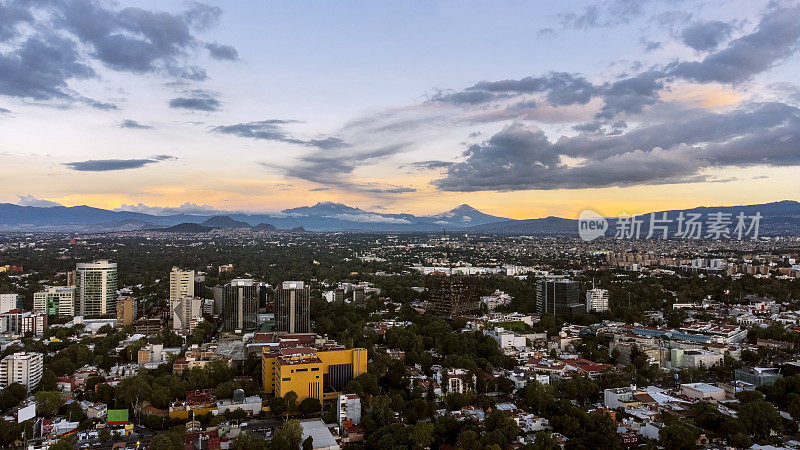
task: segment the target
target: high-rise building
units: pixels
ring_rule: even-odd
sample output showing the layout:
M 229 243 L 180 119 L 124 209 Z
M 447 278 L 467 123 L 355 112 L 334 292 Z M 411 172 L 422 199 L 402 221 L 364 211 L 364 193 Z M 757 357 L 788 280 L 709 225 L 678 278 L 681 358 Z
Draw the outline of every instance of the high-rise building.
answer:
M 425 283 L 429 294 L 429 303 L 431 311 L 436 315 L 448 318 L 472 313 L 478 310 L 480 301 L 477 286 L 477 278 L 470 275 L 450 275 L 440 272 L 434 272 L 426 277 Z
M 259 284 L 252 279 L 235 279 L 223 287 L 222 292 L 222 310 L 223 326 L 225 330 L 229 331 L 254 329 L 257 325 L 258 314 Z
M 169 298 L 170 302 L 176 301 L 186 297 L 193 297 L 195 294 L 194 290 L 195 276 L 195 272 L 192 270 L 182 270 L 177 267 L 173 267 L 170 273 L 170 294 Z
M 321 404 L 323 400 L 336 399 L 348 382 L 367 371 L 367 350 L 363 348 L 342 349 L 319 351 L 306 347 L 280 349 L 275 351 L 268 348 L 262 349 L 262 380 L 265 391 L 281 397 L 292 390 L 298 395 L 298 402 L 308 398 L 318 399 Z
M 198 319 L 202 317 L 203 311 L 203 299 L 195 297 L 188 296 L 175 300 L 171 301 L 171 312 L 174 330 L 182 330 L 190 333 L 194 327 L 192 324 L 197 322 Z
M 75 315 L 75 286 L 47 286 L 44 291 L 34 293 L 33 311 L 65 317 L 71 317 Z
M 586 311 L 589 312 L 593 311 L 600 312 L 609 311 L 609 295 L 608 290 L 599 288 L 594 288 L 587 291 L 586 296 Z
M 76 302 L 80 315 L 89 317 L 106 316 L 114 316 L 116 312 L 117 270 L 117 264 L 104 260 L 88 263 L 78 263 L 76 269 Z
M 561 278 L 548 278 L 537 281 L 536 305 L 538 314 L 547 314 L 566 319 L 571 319 L 585 316 L 586 308 L 585 304 L 580 301 L 579 286 L 577 282 Z
M 37 353 L 17 352 L 7 356 L 0 361 L 0 385 L 4 388 L 14 383 L 18 383 L 27 387 L 29 392 L 37 387 L 41 379 L 43 371 L 43 353 Z
M 116 326 L 121 328 L 133 323 L 137 315 L 137 301 L 132 297 L 122 297 L 117 302 L 117 316 Z
M 17 308 L 18 294 L 0 294 L 0 313 L 4 313 Z
M 275 309 L 275 318 L 276 324 L 274 329 L 278 332 L 283 332 L 291 334 L 300 333 L 311 333 L 310 306 L 310 287 L 306 286 L 304 282 L 300 281 L 286 281 L 278 288 L 276 288 L 274 297 Z
M 41 336 L 47 326 L 47 314 L 40 312 L 21 311 L 17 309 L 4 313 L 0 313 L 0 334 L 4 334 L 8 333 L 16 335 L 24 335 L 29 333 L 34 335 Z

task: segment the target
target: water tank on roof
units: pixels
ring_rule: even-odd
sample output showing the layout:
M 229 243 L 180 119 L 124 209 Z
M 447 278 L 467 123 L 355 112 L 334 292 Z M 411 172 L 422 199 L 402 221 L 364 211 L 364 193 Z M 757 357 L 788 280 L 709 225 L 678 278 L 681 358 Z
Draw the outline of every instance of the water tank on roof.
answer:
M 235 389 L 233 393 L 233 401 L 236 403 L 243 403 L 245 397 L 243 389 Z

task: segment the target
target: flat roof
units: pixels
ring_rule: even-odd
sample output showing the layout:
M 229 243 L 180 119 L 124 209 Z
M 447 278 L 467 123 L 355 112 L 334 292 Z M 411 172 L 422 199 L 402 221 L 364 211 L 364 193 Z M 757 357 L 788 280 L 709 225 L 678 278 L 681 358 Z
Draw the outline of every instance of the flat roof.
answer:
M 322 420 L 317 419 L 315 420 L 300 421 L 302 429 L 302 440 L 304 441 L 308 436 L 312 436 L 314 448 L 340 448 L 330 431 Z

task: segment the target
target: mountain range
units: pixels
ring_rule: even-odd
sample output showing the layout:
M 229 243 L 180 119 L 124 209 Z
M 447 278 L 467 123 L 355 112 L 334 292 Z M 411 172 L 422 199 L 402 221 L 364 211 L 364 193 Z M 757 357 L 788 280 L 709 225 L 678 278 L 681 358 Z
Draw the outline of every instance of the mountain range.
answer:
M 557 217 L 518 220 L 490 215 L 464 204 L 443 213 L 427 216 L 417 216 L 405 213 L 387 213 L 367 211 L 340 203 L 321 202 L 314 205 L 287 209 L 277 213 L 228 213 L 212 215 L 194 214 L 158 215 L 126 211 L 115 211 L 85 206 L 66 207 L 62 206 L 44 207 L 22 206 L 0 202 L 0 230 L 36 232 L 58 231 L 63 232 L 100 232 L 158 230 L 167 232 L 196 233 L 219 229 L 249 229 L 255 231 L 276 231 L 281 230 L 298 232 L 313 231 L 396 232 L 430 232 L 443 230 L 487 234 L 539 235 L 577 235 L 577 220 Z M 706 214 L 716 212 L 729 213 L 734 216 L 741 212 L 750 215 L 758 212 L 763 216 L 759 235 L 800 235 L 800 203 L 788 200 L 764 204 L 722 207 L 701 207 L 683 210 L 684 214 L 695 213 Z M 679 211 L 666 211 L 672 218 Z M 646 222 L 642 230 L 647 233 Z M 658 216 L 665 211 L 657 211 Z M 612 223 L 617 219 L 609 218 Z

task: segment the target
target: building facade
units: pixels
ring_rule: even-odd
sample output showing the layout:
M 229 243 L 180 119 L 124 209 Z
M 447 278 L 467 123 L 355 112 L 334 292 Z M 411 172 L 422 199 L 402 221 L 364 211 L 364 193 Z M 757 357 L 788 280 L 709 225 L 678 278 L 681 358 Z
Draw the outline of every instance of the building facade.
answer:
M 586 306 L 579 300 L 579 283 L 566 279 L 560 279 L 550 278 L 537 281 L 536 305 L 538 314 L 550 314 L 556 317 L 568 319 L 583 317 L 586 311 Z
M 252 279 L 235 279 L 223 287 L 222 292 L 222 308 L 223 326 L 225 331 L 246 330 L 255 329 L 257 325 L 259 292 L 260 286 Z
M 284 396 L 291 390 L 298 395 L 298 402 L 308 398 L 314 398 L 320 401 L 337 398 L 348 382 L 367 371 L 367 349 L 360 348 L 319 351 L 306 347 L 280 349 L 273 352 L 266 348 L 262 352 L 262 378 L 265 392 L 272 393 L 277 396 Z
M 47 317 L 46 313 L 23 311 L 16 309 L 5 313 L 0 314 L 0 334 L 23 335 L 29 333 L 34 335 L 41 336 L 47 326 Z
M 470 275 L 450 275 L 439 272 L 435 272 L 427 276 L 425 282 L 429 295 L 430 308 L 434 314 L 442 317 L 451 318 L 456 316 L 470 314 L 479 310 L 480 300 L 477 287 L 477 277 Z
M 171 312 L 173 323 L 173 330 L 192 331 L 198 319 L 202 318 L 203 310 L 203 299 L 190 296 L 186 296 L 176 300 L 171 300 Z
M 283 332 L 291 334 L 311 332 L 310 307 L 310 287 L 306 286 L 304 282 L 300 281 L 285 281 L 280 287 L 275 289 L 274 303 L 275 301 L 275 318 L 276 322 L 275 329 L 278 332 Z
M 594 311 L 599 312 L 609 311 L 609 295 L 607 289 L 594 288 L 587 291 L 586 296 L 586 311 L 590 312 Z
M 116 326 L 120 328 L 132 324 L 136 318 L 137 306 L 137 300 L 131 297 L 123 297 L 117 301 L 116 309 L 117 307 L 116 317 L 117 319 Z
M 7 356 L 0 361 L 0 385 L 4 388 L 14 383 L 18 383 L 27 387 L 29 392 L 37 387 L 41 379 L 43 371 L 43 354 L 37 353 L 18 352 Z
M 4 313 L 17 308 L 18 294 L 0 294 L 0 313 Z
M 111 316 L 116 315 L 116 295 L 118 279 L 117 264 L 104 260 L 88 263 L 78 263 L 76 269 L 76 301 L 80 315 L 88 317 Z
M 176 301 L 186 297 L 193 297 L 195 294 L 195 272 L 192 270 L 183 270 L 173 266 L 170 273 L 170 294 L 169 298 L 170 302 Z
M 43 291 L 34 293 L 33 311 L 40 312 L 50 315 L 54 315 L 66 317 L 71 317 L 75 315 L 75 288 L 72 286 L 54 286 L 48 287 Z

